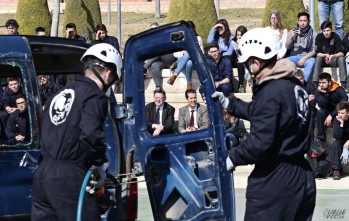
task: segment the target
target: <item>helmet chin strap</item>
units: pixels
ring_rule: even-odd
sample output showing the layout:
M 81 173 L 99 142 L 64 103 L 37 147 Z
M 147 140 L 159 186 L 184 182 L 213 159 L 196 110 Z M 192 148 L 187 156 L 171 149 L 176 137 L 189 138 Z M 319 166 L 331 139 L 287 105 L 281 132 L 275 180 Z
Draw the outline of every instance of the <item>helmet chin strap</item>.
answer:
M 110 85 L 106 85 L 104 81 L 98 72 L 95 68 L 95 67 L 93 66 L 97 64 L 90 63 L 85 67 L 88 67 L 94 74 L 99 80 L 102 84 L 103 88 L 104 89 L 102 90 L 106 92 Z

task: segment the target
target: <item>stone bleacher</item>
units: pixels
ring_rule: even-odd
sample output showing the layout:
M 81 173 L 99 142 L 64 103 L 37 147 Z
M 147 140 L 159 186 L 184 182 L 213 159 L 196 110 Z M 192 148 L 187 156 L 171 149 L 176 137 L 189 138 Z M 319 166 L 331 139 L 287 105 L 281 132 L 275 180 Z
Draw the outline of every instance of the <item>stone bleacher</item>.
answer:
M 185 75 L 182 73 L 178 76 L 175 82 L 172 86 L 167 84 L 167 80 L 171 77 L 173 73 L 168 69 L 163 69 L 162 73 L 163 81 L 162 85 L 167 95 L 167 99 L 166 101 L 170 104 L 175 107 L 176 111 L 175 118 L 177 121 L 178 117 L 178 112 L 179 108 L 185 106 L 187 103 L 184 93 L 186 89 L 187 81 L 186 83 Z M 153 79 L 152 81 L 151 73 L 148 72 L 146 76 L 144 81 L 145 87 L 145 99 L 146 103 L 153 102 L 153 93 L 155 86 Z M 246 93 L 235 93 L 235 96 L 247 102 L 251 102 L 252 93 L 251 88 L 246 82 L 244 86 Z M 196 73 L 194 69 L 192 77 L 193 89 L 198 90 L 200 85 L 200 83 Z M 233 80 L 234 84 L 234 88 L 237 89 L 238 87 L 238 73 L 236 68 L 233 68 L 233 72 L 234 78 Z M 241 120 L 240 125 L 249 131 L 250 127 L 249 121 Z M 334 71 L 334 79 L 337 79 L 337 75 L 335 73 L 336 69 L 326 68 L 323 71 L 331 73 Z M 203 104 L 205 103 L 198 92 L 198 102 Z M 117 94 L 119 101 L 121 98 L 122 94 Z M 328 137 L 332 137 L 330 129 Z
M 172 86 L 167 84 L 167 80 L 173 75 L 169 69 L 164 69 L 162 72 L 163 82 L 162 86 L 166 93 L 167 97 L 166 101 L 173 106 L 176 110 L 175 114 L 176 126 L 178 119 L 178 111 L 180 107 L 187 105 L 184 93 L 186 89 L 187 81 L 186 83 L 185 75 L 182 73 L 178 76 L 175 82 Z M 146 103 L 153 102 L 153 92 L 155 88 L 154 80 L 152 80 L 151 73 L 147 73 L 144 80 L 145 88 L 145 99 Z M 246 93 L 235 93 L 235 96 L 247 102 L 251 101 L 252 94 L 251 89 L 248 85 L 245 85 Z M 198 90 L 200 85 L 197 75 L 195 71 L 193 71 L 192 80 L 193 85 L 193 89 Z M 250 122 L 242 119 L 241 118 L 239 126 L 245 128 L 248 132 L 250 129 Z M 336 80 L 337 78 L 336 68 L 324 68 L 324 72 L 331 73 Z M 235 88 L 237 88 L 238 80 L 238 74 L 237 69 L 233 68 L 234 80 L 233 78 Z M 331 142 L 333 141 L 332 134 L 332 128 L 328 128 L 327 133 L 328 141 Z M 199 92 L 198 95 L 198 103 L 205 104 Z M 344 166 L 346 173 L 349 173 L 349 165 Z M 122 100 L 122 94 L 116 94 L 118 100 Z M 316 133 L 316 127 L 315 129 L 315 135 Z

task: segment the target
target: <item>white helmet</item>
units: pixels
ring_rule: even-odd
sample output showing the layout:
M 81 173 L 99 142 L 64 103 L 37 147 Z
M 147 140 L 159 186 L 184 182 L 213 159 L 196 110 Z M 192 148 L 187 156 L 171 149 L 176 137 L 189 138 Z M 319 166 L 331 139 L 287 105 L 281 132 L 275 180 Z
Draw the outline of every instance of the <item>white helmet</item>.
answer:
M 278 36 L 271 31 L 264 28 L 255 28 L 245 33 L 241 38 L 237 52 L 239 62 L 243 63 L 253 56 L 264 60 L 268 60 L 278 54 L 278 53 L 281 48 L 281 44 Z
M 87 49 L 83 56 L 81 58 L 81 62 L 85 62 L 87 56 L 93 56 L 106 63 L 111 63 L 115 65 L 117 73 L 119 79 L 121 78 L 122 60 L 122 58 L 117 49 L 111 45 L 106 43 L 99 43 L 94 45 Z

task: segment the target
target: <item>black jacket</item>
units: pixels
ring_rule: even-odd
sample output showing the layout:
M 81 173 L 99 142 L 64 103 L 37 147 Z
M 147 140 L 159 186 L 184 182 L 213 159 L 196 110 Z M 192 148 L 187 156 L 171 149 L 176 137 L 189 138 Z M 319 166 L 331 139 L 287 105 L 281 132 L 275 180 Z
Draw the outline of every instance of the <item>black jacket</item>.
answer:
M 92 45 L 94 45 L 100 43 L 107 43 L 113 46 L 119 51 L 120 51 L 119 47 L 119 43 L 117 38 L 112 36 L 109 36 L 107 35 L 104 40 L 93 40 Z
M 329 92 L 325 93 L 320 93 L 316 87 L 315 94 L 315 98 L 316 102 L 321 109 L 326 109 L 330 111 L 331 111 L 330 114 L 333 118 L 337 115 L 336 106 L 340 101 L 348 101 L 348 96 L 343 88 L 336 82 L 332 81 L 332 84 L 330 89 Z
M 44 85 L 39 85 L 40 95 L 41 100 L 41 104 L 44 106 L 47 100 L 59 90 L 60 86 L 54 82 L 49 82 L 49 83 L 47 87 L 42 86 Z
M 77 162 L 86 167 L 86 169 L 93 165 L 99 166 L 105 162 L 105 139 L 104 124 L 107 114 L 107 97 L 98 87 L 96 83 L 90 79 L 84 76 L 76 75 L 75 82 L 67 87 L 62 89 L 46 103 L 46 107 L 42 117 L 42 122 L 40 134 L 40 145 L 43 158 L 50 161 L 70 161 Z
M 16 93 L 15 93 L 10 89 L 7 87 L 5 87 L 3 91 L 2 97 L 3 105 L 4 108 L 8 106 L 11 107 L 17 107 L 16 104 L 16 97 L 21 94 L 22 94 L 22 90 L 20 88 L 19 91 Z
M 222 56 L 218 62 L 216 63 L 214 59 L 210 56 L 208 56 L 206 60 L 209 67 L 209 69 L 213 77 L 214 81 L 214 82 L 221 81 L 226 78 L 228 78 L 232 83 L 232 69 L 231 58 L 226 56 Z
M 174 117 L 175 112 L 175 108 L 170 105 L 166 102 L 164 104 L 162 115 L 162 123 L 164 127 L 164 130 L 159 134 L 164 134 L 173 133 Z M 154 130 L 152 126 L 156 121 L 156 106 L 154 102 L 152 102 L 146 105 L 146 117 L 147 115 L 146 121 L 147 125 L 147 129 L 149 133 L 153 134 Z
M 9 115 L 9 116 L 6 127 L 6 132 L 7 140 L 9 144 L 13 144 L 17 143 L 15 136 L 20 135 L 24 136 L 25 137 L 24 141 L 28 141 L 30 140 L 29 123 L 28 116 L 28 112 L 26 111 L 22 112 L 22 113 L 17 110 L 16 111 Z
M 299 80 L 292 76 L 294 65 L 284 59 L 278 61 L 270 76 L 270 80 L 265 81 L 255 86 L 254 95 L 252 102 L 247 103 L 235 97 L 231 97 L 227 111 L 234 116 L 251 121 L 250 133 L 244 143 L 235 148 L 230 151 L 230 156 L 235 166 L 241 165 L 256 164 L 256 168 L 265 168 L 266 165 L 276 165 L 281 162 L 304 161 L 304 154 L 308 151 L 310 144 L 310 112 L 308 104 L 308 97 Z
M 346 142 L 348 139 L 349 141 L 349 120 L 345 121 L 344 122 L 343 127 L 340 127 L 340 124 L 338 120 L 336 118 L 333 122 L 333 138 L 336 140 L 340 140 Z

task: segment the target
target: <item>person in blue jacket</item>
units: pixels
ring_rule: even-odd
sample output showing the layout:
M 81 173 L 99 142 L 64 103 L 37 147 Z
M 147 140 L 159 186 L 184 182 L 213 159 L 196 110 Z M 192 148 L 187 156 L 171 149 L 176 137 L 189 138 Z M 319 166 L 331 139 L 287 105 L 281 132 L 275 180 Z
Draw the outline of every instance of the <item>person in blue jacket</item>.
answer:
M 94 178 L 96 190 L 103 185 L 105 174 L 102 165 L 106 162 L 105 149 L 105 139 L 104 122 L 107 116 L 108 98 L 104 92 L 111 86 L 114 81 L 120 78 L 122 63 L 122 59 L 116 48 L 107 43 L 101 43 L 90 47 L 81 58 L 85 68 L 84 75 L 76 75 L 75 82 L 59 91 L 46 102 L 46 107 L 42 116 L 40 134 L 40 144 L 42 159 L 34 175 L 32 195 L 32 207 L 31 220 L 76 220 L 77 214 L 76 210 L 80 189 L 88 169 L 92 168 L 92 173 Z M 93 194 L 85 193 L 82 220 L 89 220 L 93 221 L 100 220 L 100 216 L 97 203 L 97 199 Z
M 253 89 L 253 100 L 248 103 L 233 96 L 228 99 L 220 92 L 215 92 L 211 97 L 219 99 L 221 105 L 232 115 L 250 121 L 250 133 L 244 142 L 236 147 L 231 149 L 226 161 L 226 166 L 229 171 L 240 165 L 255 164 L 254 171 L 249 175 L 246 196 L 246 203 L 245 220 L 285 220 L 310 221 L 314 212 L 316 195 L 315 179 L 313 171 L 304 156 L 310 146 L 310 128 L 311 116 L 309 108 L 308 96 L 298 79 L 294 78 L 293 74 L 296 70 L 295 65 L 286 59 L 277 60 L 277 55 L 280 48 L 280 42 L 277 36 L 265 29 L 257 28 L 247 32 L 240 41 L 238 50 L 239 62 L 243 62 L 255 82 Z
M 231 58 L 226 56 L 221 56 L 218 44 L 214 42 L 208 45 L 208 53 L 209 55 L 206 60 L 210 71 L 214 80 L 215 87 L 217 91 L 219 91 L 223 92 L 224 96 L 228 97 L 230 93 L 234 92 L 233 91 L 232 86 L 232 65 Z
M 209 44 L 215 42 L 219 45 L 220 53 L 221 51 L 222 56 L 227 56 L 232 57 L 234 53 L 236 43 L 233 40 L 234 36 L 232 35 L 230 30 L 229 25 L 226 19 L 220 19 L 212 28 L 209 33 L 207 40 L 208 45 Z

